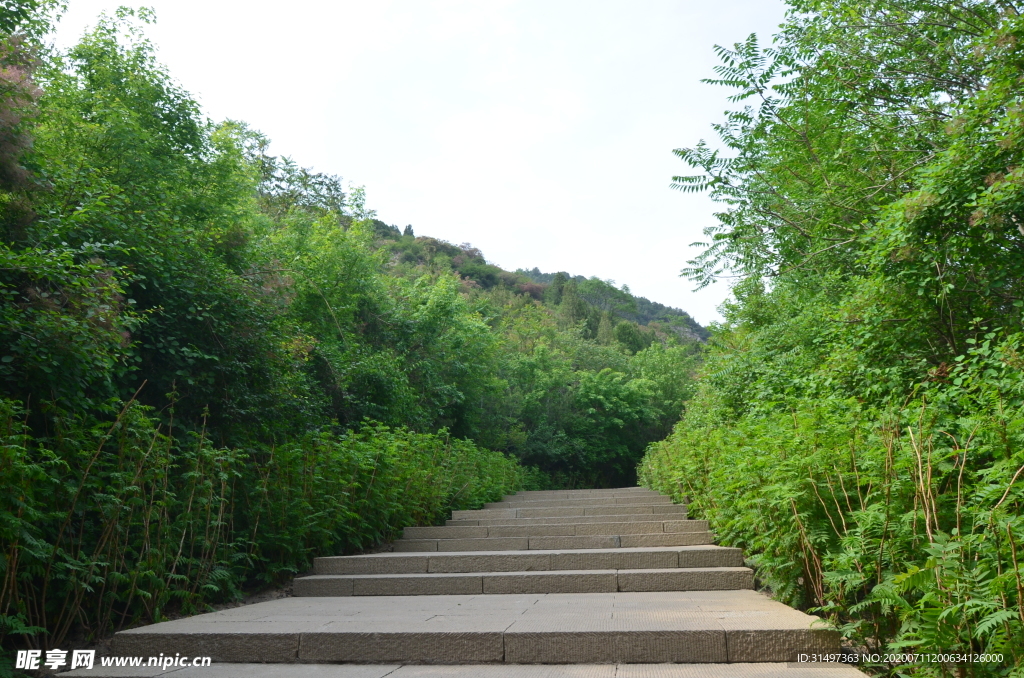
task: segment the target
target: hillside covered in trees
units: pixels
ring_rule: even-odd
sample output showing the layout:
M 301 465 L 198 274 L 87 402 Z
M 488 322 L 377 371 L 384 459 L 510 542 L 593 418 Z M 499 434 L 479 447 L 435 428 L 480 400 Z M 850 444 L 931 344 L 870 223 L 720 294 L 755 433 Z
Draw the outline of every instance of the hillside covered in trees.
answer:
M 855 645 L 877 651 L 995 653 L 1002 661 L 956 665 L 927 660 L 899 668 L 880 664 L 870 668 L 886 675 L 1024 676 L 1024 164 L 1024 4 L 1016 1 L 789 0 L 789 17 L 770 48 L 753 37 L 719 53 L 722 63 L 713 82 L 731 88 L 737 106 L 716 128 L 719 139 L 676 151 L 690 171 L 674 180 L 680 190 L 707 190 L 723 209 L 703 253 L 686 271 L 698 285 L 726 272 L 738 279 L 722 325 L 714 329 L 694 397 L 670 438 L 650 448 L 641 468 L 642 481 L 661 490 L 690 495 L 692 514 L 709 518 L 723 544 L 741 546 L 755 559 L 759 579 L 782 599 L 817 610 L 837 622 Z
M 356 551 L 388 539 L 404 526 L 441 521 L 451 509 L 475 507 L 521 488 L 631 484 L 646 445 L 667 436 L 688 398 L 703 331 L 687 317 L 594 279 L 558 277 L 548 285 L 491 265 L 470 245 L 457 246 L 382 223 L 367 206 L 363 191 L 269 152 L 269 140 L 240 121 L 210 122 L 192 96 L 157 62 L 143 32 L 149 11 L 119 10 L 64 53 L 46 45 L 54 3 L 17 0 L 0 5 L 0 483 L 0 634 L 4 646 L 56 647 L 70 638 L 91 639 L 124 625 L 239 597 L 243 591 L 284 580 L 321 555 Z

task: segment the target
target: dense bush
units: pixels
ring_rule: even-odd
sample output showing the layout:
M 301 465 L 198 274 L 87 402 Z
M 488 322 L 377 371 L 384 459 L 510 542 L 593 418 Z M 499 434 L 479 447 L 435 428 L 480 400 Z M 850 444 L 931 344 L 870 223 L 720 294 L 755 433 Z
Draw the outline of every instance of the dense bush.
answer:
M 1024 203 L 1020 81 L 1024 68 L 1024 7 L 1013 1 L 919 2 L 915 0 L 790 0 L 791 12 L 771 48 L 761 50 L 754 36 L 730 49 L 722 48 L 718 83 L 738 89 L 734 100 L 747 103 L 717 126 L 722 150 L 703 144 L 676 152 L 702 174 L 676 178 L 678 188 L 709 191 L 725 207 L 704 251 L 686 272 L 701 283 L 730 271 L 737 277 L 685 416 L 665 442 L 650 447 L 640 470 L 644 483 L 691 498 L 694 515 L 708 517 L 723 543 L 745 547 L 762 581 L 783 599 L 829 614 L 856 644 L 874 649 L 1003 653 L 1004 664 L 875 668 L 901 675 L 1024 675 L 1024 522 L 1020 517 L 1024 495 L 1024 363 L 1021 358 L 1024 298 Z
M 0 4 L 0 479 L 0 639 L 4 646 L 56 647 L 68 639 L 93 639 L 123 625 L 201 609 L 305 570 L 314 556 L 353 552 L 387 541 L 406 525 L 440 522 L 453 508 L 470 508 L 526 486 L 631 483 L 645 444 L 664 436 L 681 409 L 698 349 L 678 335 L 665 308 L 660 327 L 628 326 L 621 342 L 608 330 L 612 316 L 571 293 L 565 303 L 543 304 L 544 287 L 487 263 L 477 249 L 404 233 L 375 219 L 361 188 L 343 189 L 340 177 L 317 173 L 268 152 L 269 140 L 239 121 L 209 122 L 195 101 L 159 64 L 142 30 L 151 12 L 122 9 L 104 18 L 66 53 L 43 44 L 56 1 L 14 0 Z M 607 283 L 591 281 L 590 286 L 628 305 L 633 298 Z
M 482 449 L 467 441 L 368 423 L 358 431 L 311 433 L 275 447 L 224 448 L 216 446 L 202 431 L 182 433 L 161 426 L 149 409 L 132 401 L 103 417 L 79 417 L 46 413 L 54 434 L 45 440 L 34 438 L 24 422 L 26 411 L 5 399 L 0 404 L 0 535 L 4 565 L 0 604 L 5 637 L 35 626 L 49 632 L 34 642 L 60 647 L 70 636 L 94 637 L 126 624 L 162 619 L 166 614 L 202 610 L 205 603 L 234 600 L 241 592 L 309 569 L 313 555 L 350 553 L 394 537 L 404 526 L 439 522 L 454 509 L 477 507 L 530 484 L 536 478 L 501 453 Z

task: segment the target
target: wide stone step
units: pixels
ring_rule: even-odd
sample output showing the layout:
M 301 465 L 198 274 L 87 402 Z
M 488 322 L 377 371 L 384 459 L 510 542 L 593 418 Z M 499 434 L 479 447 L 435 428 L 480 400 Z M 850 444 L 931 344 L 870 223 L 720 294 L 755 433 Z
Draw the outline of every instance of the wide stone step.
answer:
M 286 598 L 118 632 L 111 643 L 113 655 L 154 656 L 186 651 L 197 656 L 211 656 L 214 662 L 258 662 L 531 663 L 569 664 L 631 662 L 659 663 L 796 662 L 800 653 L 833 653 L 839 650 L 839 632 L 822 627 L 816 617 L 808 616 L 751 590 L 728 591 L 428 596 Z
M 532 518 L 539 517 L 566 517 L 612 515 L 637 515 L 686 514 L 686 506 L 671 504 L 648 504 L 641 505 L 566 507 L 530 508 L 459 510 L 453 511 L 452 519 L 461 519 Z
M 315 574 L 378 574 L 445 573 L 592 570 L 740 567 L 744 564 L 741 549 L 707 545 L 698 546 L 567 550 L 446 553 L 386 553 L 351 556 L 322 557 L 314 560 Z
M 558 516 L 535 518 L 464 519 L 448 519 L 445 524 L 449 526 L 536 525 L 598 523 L 607 522 L 646 522 L 666 520 L 687 520 L 686 510 L 666 515 L 640 514 L 585 516 L 568 517 Z
M 712 543 L 711 533 L 704 531 L 664 534 L 631 534 L 615 535 L 483 538 L 449 539 L 402 539 L 394 542 L 393 547 L 396 552 L 411 552 L 434 551 L 442 552 L 461 551 L 547 550 L 552 549 L 595 549 L 698 545 Z
M 601 522 L 578 524 L 571 523 L 491 526 L 461 526 L 407 527 L 403 532 L 403 539 L 438 539 L 555 536 L 581 536 L 635 534 L 652 534 L 708 531 L 708 523 L 704 520 L 674 520 L 666 521 Z
M 636 497 L 585 498 L 529 500 L 490 502 L 484 505 L 484 509 L 503 508 L 541 508 L 597 506 L 610 505 L 664 505 L 673 503 L 670 497 L 656 495 Z
M 188 668 L 166 671 L 159 668 L 142 668 L 127 672 L 123 669 L 105 669 L 97 665 L 95 669 L 78 669 L 60 675 L 70 678 L 123 678 L 128 677 L 153 678 L 173 673 L 174 678 L 865 678 L 865 674 L 850 665 L 802 665 L 797 674 L 788 663 L 760 663 L 708 664 L 632 664 L 622 663 L 571 665 L 463 664 L 458 665 L 390 664 L 275 664 L 223 663 L 204 668 Z
M 521 491 L 513 495 L 505 495 L 504 499 L 508 500 L 517 499 L 525 499 L 538 497 L 542 498 L 547 497 L 570 498 L 585 496 L 634 496 L 649 495 L 664 496 L 659 493 L 645 488 L 636 487 L 632 488 L 593 489 L 581 490 L 555 490 L 533 491 Z
M 603 593 L 623 591 L 703 591 L 753 589 L 753 571 L 744 567 L 718 567 L 714 568 L 685 568 L 602 570 L 573 570 L 547 571 L 355 575 L 316 575 L 294 579 L 293 595 L 307 597 L 330 596 L 392 596 L 559 593 Z

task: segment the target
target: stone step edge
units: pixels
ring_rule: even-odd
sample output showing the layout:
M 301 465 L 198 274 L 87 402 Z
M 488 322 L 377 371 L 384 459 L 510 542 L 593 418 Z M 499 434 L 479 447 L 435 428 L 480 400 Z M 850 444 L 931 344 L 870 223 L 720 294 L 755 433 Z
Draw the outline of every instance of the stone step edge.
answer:
M 320 676 L 336 678 L 405 678 L 413 676 L 430 676 L 434 678 L 579 678 L 584 675 L 590 678 L 637 678 L 655 676 L 665 678 L 794 678 L 793 667 L 786 663 L 764 662 L 760 663 L 708 664 L 681 664 L 659 665 L 623 663 L 573 665 L 563 665 L 564 669 L 550 665 L 498 664 L 437 664 L 429 666 L 406 664 L 376 664 L 372 673 L 362 664 L 334 664 Z M 311 678 L 308 667 L 300 663 L 284 664 L 220 663 L 217 670 L 220 676 L 244 676 L 250 678 Z M 818 665 L 803 666 L 795 678 L 866 678 L 866 674 L 851 665 Z M 123 678 L 124 673 L 111 673 L 114 669 L 105 669 L 98 666 L 94 669 L 77 669 L 59 675 L 69 678 Z M 167 675 L 174 671 L 167 671 L 144 675 Z
M 494 550 L 550 550 L 580 548 L 624 548 L 644 546 L 679 546 L 709 544 L 713 542 L 713 534 L 708 531 L 652 534 L 585 536 L 559 536 L 463 538 L 441 539 L 436 538 L 418 539 L 400 539 L 393 542 L 393 547 L 396 552 L 418 552 L 457 553 L 474 550 L 487 551 L 489 546 Z
M 675 505 L 670 498 L 661 496 L 653 497 L 619 497 L 594 499 L 590 498 L 530 500 L 517 501 L 503 500 L 499 502 L 486 502 L 483 508 L 546 508 L 553 507 L 598 506 L 604 505 L 617 506 Z M 582 502 L 595 502 L 591 505 Z M 596 502 L 609 502 L 606 504 L 601 504 Z
M 688 518 L 684 510 L 677 513 L 644 513 L 612 515 L 552 515 L 535 518 L 450 518 L 444 521 L 444 525 L 423 525 L 421 526 L 452 527 L 511 527 L 519 525 L 540 525 L 591 524 L 597 522 L 677 522 L 683 520 L 693 520 L 697 518 Z M 662 519 L 663 515 L 668 517 Z
M 341 575 L 315 575 L 294 579 L 293 596 L 300 597 L 397 596 L 422 595 L 471 595 L 561 593 L 592 593 L 749 590 L 753 589 L 753 570 L 745 567 L 697 567 L 689 568 L 528 571 L 510 572 L 437 573 Z
M 257 660 L 265 663 L 324 662 L 396 663 L 448 663 L 563 664 L 648 662 L 653 663 L 698 663 L 797 662 L 799 653 L 838 653 L 839 632 L 825 628 L 771 628 L 757 622 L 746 628 L 733 622 L 728 629 L 717 625 L 694 629 L 588 630 L 553 632 L 507 631 L 425 632 L 364 632 L 354 631 L 232 632 L 207 630 L 201 633 L 146 633 L 145 627 L 115 634 L 112 643 L 113 654 L 124 656 L 150 656 L 178 653 L 186 642 L 192 655 L 211 656 L 216 664 Z
M 396 568 L 395 574 L 424 573 L 449 573 L 473 571 L 448 569 L 462 566 L 487 567 L 487 571 L 556 571 L 588 569 L 577 565 L 566 565 L 581 560 L 593 561 L 611 558 L 613 563 L 617 560 L 635 558 L 658 563 L 657 568 L 676 567 L 740 567 L 744 562 L 741 549 L 710 544 L 678 546 L 634 547 L 602 549 L 572 549 L 444 552 L 391 552 L 346 556 L 330 556 L 314 558 L 314 574 L 376 574 L 381 572 L 366 571 L 372 567 Z M 360 572 L 337 571 L 345 567 L 365 570 Z M 500 562 L 502 567 L 523 567 L 524 569 L 493 569 Z M 447 569 L 431 569 L 436 565 Z M 613 569 L 605 566 L 596 569 Z M 692 564 L 703 560 L 704 564 Z M 637 569 L 619 567 L 614 569 Z
M 653 504 L 651 505 L 636 505 L 530 508 L 496 508 L 461 510 L 452 510 L 452 519 L 526 518 L 565 517 L 613 516 L 620 515 L 678 515 L 687 513 L 687 507 L 679 504 Z
M 489 531 L 491 529 L 499 530 L 518 527 L 535 529 L 554 528 L 563 530 L 577 526 L 572 523 L 540 523 L 525 525 L 458 526 L 454 525 L 436 526 L 411 526 L 403 529 L 403 538 L 412 539 L 420 538 L 433 539 L 460 538 L 494 538 L 530 536 L 542 537 L 604 536 L 650 534 L 674 534 L 709 531 L 708 520 L 685 520 L 636 521 L 597 523 L 581 523 L 579 526 L 599 526 L 593 529 L 608 529 L 613 531 L 605 532 L 586 532 L 582 534 L 548 535 L 541 534 L 533 535 L 486 535 L 474 537 L 419 537 L 413 536 L 420 531 L 446 530 L 451 531 L 465 529 Z M 627 532 L 636 525 L 659 524 L 663 527 L 661 531 L 639 532 Z M 666 528 L 666 523 L 680 523 L 680 526 L 693 529 L 674 529 L 670 531 Z

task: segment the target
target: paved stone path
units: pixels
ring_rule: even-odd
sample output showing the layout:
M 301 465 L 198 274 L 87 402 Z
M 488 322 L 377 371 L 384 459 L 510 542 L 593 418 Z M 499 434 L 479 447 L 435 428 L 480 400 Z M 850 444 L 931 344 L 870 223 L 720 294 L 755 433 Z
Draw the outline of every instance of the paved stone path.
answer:
M 128 630 L 115 635 L 112 653 L 123 656 L 212 655 L 214 667 L 173 670 L 175 678 L 218 677 L 349 678 L 435 676 L 480 676 L 484 678 L 715 678 L 733 676 L 756 678 L 851 678 L 863 675 L 849 666 L 797 667 L 798 655 L 839 652 L 839 635 L 818 620 L 753 591 L 753 578 L 738 549 L 714 546 L 705 521 L 687 519 L 685 508 L 648 489 L 522 492 L 477 511 L 456 511 L 446 526 L 408 528 L 390 553 L 315 559 L 315 575 L 295 580 L 293 597 Z M 173 673 L 143 669 L 75 671 L 68 676 L 149 676 Z

